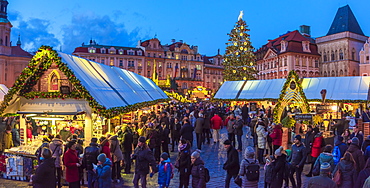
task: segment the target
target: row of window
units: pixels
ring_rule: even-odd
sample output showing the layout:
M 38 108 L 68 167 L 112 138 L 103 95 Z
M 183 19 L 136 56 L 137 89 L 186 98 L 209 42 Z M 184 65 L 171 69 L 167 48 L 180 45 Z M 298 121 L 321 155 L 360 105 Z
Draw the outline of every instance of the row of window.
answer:
M 108 53 L 111 54 L 116 54 L 116 52 L 117 54 L 116 49 L 112 48 L 114 49 L 110 48 L 112 49 L 108 49 Z M 127 55 L 135 55 L 135 52 L 134 50 L 128 50 L 127 53 Z M 96 48 L 89 48 L 88 51 L 90 53 L 96 53 Z M 102 54 L 106 54 L 106 52 L 107 52 L 105 48 L 101 48 L 100 51 Z M 120 49 L 119 51 L 118 49 L 118 54 L 122 55 L 124 54 L 124 50 L 122 49 Z M 140 56 L 142 55 L 142 51 L 138 50 L 139 51 L 135 51 L 138 53 L 136 54 Z
M 322 54 L 323 62 L 332 61 L 340 60 L 344 60 L 344 55 L 345 55 L 342 50 L 343 49 L 339 49 L 339 55 L 337 50 L 333 51 L 332 49 L 331 54 L 329 51 L 322 53 L 324 54 L 320 53 Z M 356 54 L 356 50 L 353 48 L 351 52 L 351 59 L 354 60 L 356 59 L 355 54 Z

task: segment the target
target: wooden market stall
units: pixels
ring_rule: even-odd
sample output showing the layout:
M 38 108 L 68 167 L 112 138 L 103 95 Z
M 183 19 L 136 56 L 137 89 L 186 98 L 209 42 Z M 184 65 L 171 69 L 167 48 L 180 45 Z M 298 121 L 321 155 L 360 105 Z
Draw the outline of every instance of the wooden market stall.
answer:
M 84 137 L 87 143 L 94 137 L 101 136 L 103 127 L 108 125 L 111 118 L 168 100 L 167 95 L 156 85 L 149 79 L 132 72 L 112 66 L 108 66 L 75 56 L 55 51 L 50 47 L 46 46 L 42 46 L 35 55 L 5 96 L 0 108 L 1 115 L 10 114 L 20 114 L 20 131 L 24 146 L 34 138 L 27 138 L 26 134 L 26 121 L 31 119 L 43 124 L 43 133 L 59 133 L 66 124 L 83 127 Z M 22 152 L 25 152 L 23 147 Z

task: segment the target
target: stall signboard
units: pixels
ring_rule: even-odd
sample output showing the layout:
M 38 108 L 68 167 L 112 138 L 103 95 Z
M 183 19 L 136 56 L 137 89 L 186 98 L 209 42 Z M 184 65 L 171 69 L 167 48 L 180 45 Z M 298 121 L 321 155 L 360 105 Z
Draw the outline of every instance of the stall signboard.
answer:
M 294 119 L 297 120 L 308 120 L 312 121 L 313 114 L 295 114 Z
M 331 109 L 332 109 L 330 105 L 316 105 L 316 112 L 317 114 L 321 114 L 325 113 L 329 111 L 331 111 Z

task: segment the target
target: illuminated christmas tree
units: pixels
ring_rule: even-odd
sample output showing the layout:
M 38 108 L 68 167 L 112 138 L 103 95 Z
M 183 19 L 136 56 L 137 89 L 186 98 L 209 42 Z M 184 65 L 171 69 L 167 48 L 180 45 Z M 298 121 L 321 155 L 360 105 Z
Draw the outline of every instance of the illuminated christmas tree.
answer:
M 246 80 L 254 80 L 257 73 L 255 66 L 255 56 L 253 52 L 254 49 L 251 44 L 250 39 L 250 35 L 246 32 L 251 31 L 247 27 L 246 22 L 242 19 L 243 13 L 241 10 L 238 20 L 233 28 L 229 34 L 230 38 L 226 44 L 227 45 L 226 49 L 226 53 L 224 55 L 224 63 L 223 61 L 224 69 L 223 73 L 225 81 Z

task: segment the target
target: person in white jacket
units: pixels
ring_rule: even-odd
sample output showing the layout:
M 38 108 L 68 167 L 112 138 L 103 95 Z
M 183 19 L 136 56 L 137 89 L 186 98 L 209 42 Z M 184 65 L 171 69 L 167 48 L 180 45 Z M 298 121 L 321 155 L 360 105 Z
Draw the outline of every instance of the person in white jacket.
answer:
M 256 134 L 258 138 L 257 142 L 258 154 L 258 160 L 260 164 L 264 164 L 263 155 L 266 148 L 266 140 L 268 133 L 265 129 L 265 124 L 261 121 L 257 123 Z

